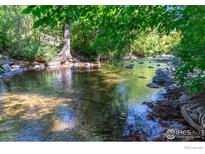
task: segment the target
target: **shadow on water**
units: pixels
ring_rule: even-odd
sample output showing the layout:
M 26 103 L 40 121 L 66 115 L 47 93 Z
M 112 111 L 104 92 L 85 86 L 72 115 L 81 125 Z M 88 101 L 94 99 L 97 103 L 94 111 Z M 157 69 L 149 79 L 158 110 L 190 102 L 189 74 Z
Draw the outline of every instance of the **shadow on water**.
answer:
M 130 140 L 130 136 L 139 132 L 141 129 L 146 130 L 146 126 L 141 126 L 142 120 L 138 115 L 140 112 L 144 113 L 144 109 L 140 106 L 141 102 L 148 100 L 156 95 L 153 95 L 160 90 L 151 89 L 146 86 L 152 79 L 156 68 L 151 69 L 147 67 L 150 65 L 148 62 L 142 65 L 137 64 L 133 70 L 129 69 L 120 69 L 109 67 L 103 68 L 99 70 L 73 71 L 66 68 L 61 68 L 57 71 L 45 72 L 29 72 L 9 80 L 3 82 L 1 87 L 0 110 L 0 140 L 3 141 L 85 141 L 111 141 Z

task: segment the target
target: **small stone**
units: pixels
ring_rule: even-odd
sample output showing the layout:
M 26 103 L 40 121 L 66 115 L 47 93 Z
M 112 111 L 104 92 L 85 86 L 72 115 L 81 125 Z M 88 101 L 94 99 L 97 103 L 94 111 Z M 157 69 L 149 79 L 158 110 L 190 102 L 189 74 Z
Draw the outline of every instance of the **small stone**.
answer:
M 129 64 L 125 67 L 130 69 L 134 68 L 134 64 Z
M 143 76 L 138 76 L 138 78 L 145 79 L 147 78 Z
M 148 68 L 155 68 L 152 66 L 148 66 Z
M 148 83 L 147 86 L 151 88 L 159 88 L 159 85 L 155 83 Z

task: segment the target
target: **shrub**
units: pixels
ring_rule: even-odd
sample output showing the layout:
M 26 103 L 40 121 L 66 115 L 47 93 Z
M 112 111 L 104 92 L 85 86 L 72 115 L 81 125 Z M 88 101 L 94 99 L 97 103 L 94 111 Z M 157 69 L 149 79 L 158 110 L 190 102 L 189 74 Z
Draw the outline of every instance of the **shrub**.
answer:
M 165 53 L 170 53 L 172 48 L 176 46 L 180 41 L 180 33 L 174 31 L 169 34 L 164 34 L 160 33 L 155 29 L 146 31 L 143 32 L 139 32 L 139 33 L 135 39 L 132 42 L 130 46 L 130 52 L 135 55 L 140 56 L 153 56 Z

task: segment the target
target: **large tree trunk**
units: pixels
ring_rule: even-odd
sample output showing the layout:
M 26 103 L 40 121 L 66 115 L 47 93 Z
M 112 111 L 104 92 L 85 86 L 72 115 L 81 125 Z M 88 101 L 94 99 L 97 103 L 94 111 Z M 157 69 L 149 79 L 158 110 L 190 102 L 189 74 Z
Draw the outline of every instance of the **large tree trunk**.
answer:
M 72 58 L 70 51 L 70 26 L 69 24 L 65 24 L 64 33 L 64 43 L 65 43 L 63 48 L 59 54 L 60 58 L 60 62 L 63 63 L 64 63 L 68 60 Z

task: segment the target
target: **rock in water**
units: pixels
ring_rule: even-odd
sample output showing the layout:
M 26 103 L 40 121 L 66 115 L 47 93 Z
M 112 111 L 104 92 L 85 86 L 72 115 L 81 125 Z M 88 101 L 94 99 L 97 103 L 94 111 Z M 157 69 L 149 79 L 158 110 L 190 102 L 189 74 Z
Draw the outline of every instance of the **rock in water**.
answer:
M 148 66 L 148 68 L 155 68 L 152 66 Z
M 170 84 L 174 83 L 174 81 L 170 76 L 170 74 L 168 70 L 166 69 L 158 69 L 156 72 L 156 74 L 153 78 L 153 82 L 159 84 Z
M 39 71 L 41 71 L 45 69 L 45 65 L 43 64 L 39 64 L 34 66 L 34 70 Z
M 129 64 L 125 67 L 130 69 L 134 68 L 134 64 Z
M 4 70 L 4 72 L 10 72 L 11 70 L 11 69 L 10 65 L 6 64 L 2 65 L 2 66 Z
M 147 86 L 151 88 L 159 88 L 159 85 L 155 83 L 148 83 Z

